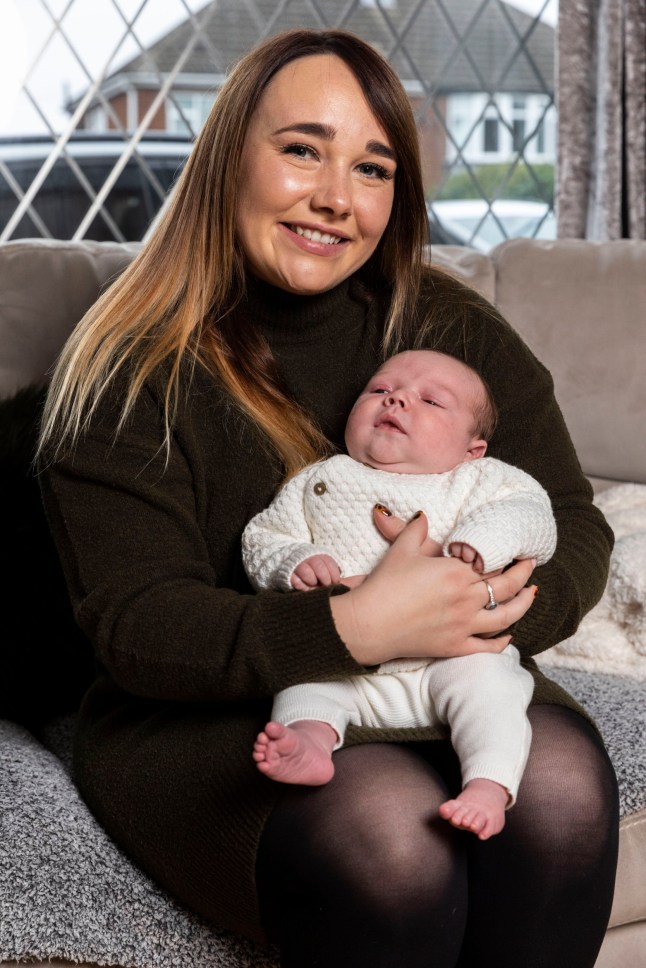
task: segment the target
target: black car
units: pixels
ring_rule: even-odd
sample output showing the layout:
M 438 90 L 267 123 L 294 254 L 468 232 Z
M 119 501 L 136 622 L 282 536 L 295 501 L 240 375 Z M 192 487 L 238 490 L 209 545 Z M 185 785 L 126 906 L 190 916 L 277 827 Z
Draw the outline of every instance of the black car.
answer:
M 92 192 L 98 193 L 123 154 L 128 143 L 123 136 L 77 132 L 70 139 L 39 188 L 31 204 L 31 211 L 26 212 L 8 236 L 13 239 L 46 236 L 61 239 L 72 239 L 92 203 Z M 191 151 L 192 142 L 186 137 L 149 133 L 137 145 L 136 152 L 127 161 L 103 203 L 108 219 L 99 213 L 83 233 L 84 237 L 100 241 L 118 239 L 140 241 Z M 7 137 L 0 139 L 0 234 L 6 229 L 19 203 L 20 192 L 25 193 L 45 164 L 57 141 L 51 136 Z M 81 179 L 74 170 L 75 164 L 80 169 Z

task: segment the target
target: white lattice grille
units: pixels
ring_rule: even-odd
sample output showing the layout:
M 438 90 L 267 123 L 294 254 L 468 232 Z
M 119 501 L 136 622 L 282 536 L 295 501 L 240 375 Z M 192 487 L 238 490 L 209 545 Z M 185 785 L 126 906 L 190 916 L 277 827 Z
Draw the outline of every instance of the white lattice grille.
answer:
M 551 0 L 546 0 L 532 16 L 501 0 L 212 0 L 20 0 L 18 7 L 28 29 L 32 50 L 19 102 L 27 134 L 40 130 L 41 142 L 3 138 L 0 147 L 0 240 L 29 235 L 126 239 L 139 238 L 159 206 L 230 64 L 262 38 L 290 26 L 340 26 L 354 31 L 378 47 L 393 63 L 411 97 L 420 133 L 426 189 L 432 215 L 451 228 L 458 198 L 462 207 L 462 233 L 453 240 L 485 245 L 509 234 L 532 234 L 549 228 L 552 202 L 554 109 L 553 86 L 554 29 L 539 18 Z M 501 199 L 532 203 L 540 215 L 515 229 Z M 65 61 L 71 87 L 53 103 L 46 78 Z M 154 24 L 168 24 L 168 29 L 151 40 Z

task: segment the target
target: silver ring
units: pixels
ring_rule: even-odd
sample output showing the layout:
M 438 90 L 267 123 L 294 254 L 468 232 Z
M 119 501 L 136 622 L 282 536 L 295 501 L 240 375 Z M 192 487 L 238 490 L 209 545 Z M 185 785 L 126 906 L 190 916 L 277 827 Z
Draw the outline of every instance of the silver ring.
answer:
M 488 603 L 483 607 L 487 610 L 493 610 L 497 608 L 498 604 L 495 598 L 493 589 L 489 582 L 483 579 L 483 582 L 485 585 L 488 593 L 489 599 Z

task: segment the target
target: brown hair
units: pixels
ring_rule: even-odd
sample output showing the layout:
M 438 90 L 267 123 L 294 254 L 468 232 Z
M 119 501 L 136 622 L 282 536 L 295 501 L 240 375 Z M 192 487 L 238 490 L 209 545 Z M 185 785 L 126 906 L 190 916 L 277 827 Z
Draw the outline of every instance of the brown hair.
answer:
M 250 120 L 267 85 L 280 69 L 297 58 L 323 54 L 338 55 L 353 72 L 373 112 L 391 140 L 397 162 L 393 208 L 387 228 L 371 260 L 374 276 L 393 291 L 384 338 L 384 346 L 397 347 L 419 292 L 423 246 L 427 230 L 416 129 L 409 101 L 393 69 L 375 49 L 354 35 L 341 30 L 296 30 L 281 33 L 256 47 L 235 66 L 218 95 L 163 217 L 137 258 L 85 316 L 66 345 L 52 380 L 41 440 L 52 444 L 54 455 L 80 435 L 115 374 L 126 365 L 129 376 L 119 428 L 123 424 L 143 384 L 161 363 L 169 364 L 165 406 L 167 447 L 177 398 L 180 368 L 185 360 L 202 363 L 219 376 L 233 400 L 260 426 L 281 458 L 288 475 L 326 452 L 328 443 L 303 410 L 281 388 L 270 349 L 251 322 L 243 328 L 232 325 L 232 314 L 244 291 L 244 258 L 236 239 L 235 225 L 240 161 Z

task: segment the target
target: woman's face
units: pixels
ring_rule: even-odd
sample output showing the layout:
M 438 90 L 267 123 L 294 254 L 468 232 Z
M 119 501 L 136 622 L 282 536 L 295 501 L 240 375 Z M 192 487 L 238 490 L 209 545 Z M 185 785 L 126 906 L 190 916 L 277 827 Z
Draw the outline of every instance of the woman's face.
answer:
M 391 142 L 373 114 L 354 75 L 341 59 L 333 55 L 315 55 L 298 59 L 282 68 L 269 83 L 251 120 L 242 153 L 236 226 L 238 238 L 252 271 L 263 280 L 292 293 L 311 294 L 330 290 L 364 264 L 375 250 L 390 218 L 393 200 L 396 163 Z

